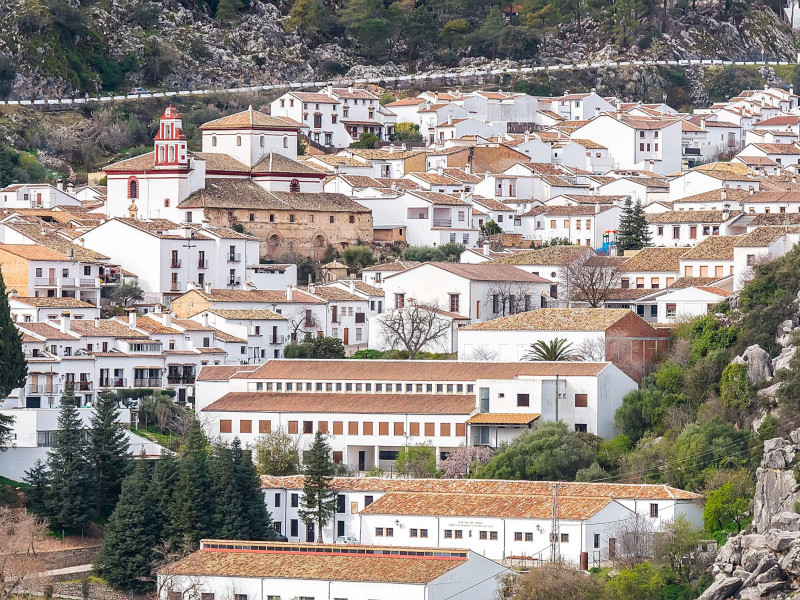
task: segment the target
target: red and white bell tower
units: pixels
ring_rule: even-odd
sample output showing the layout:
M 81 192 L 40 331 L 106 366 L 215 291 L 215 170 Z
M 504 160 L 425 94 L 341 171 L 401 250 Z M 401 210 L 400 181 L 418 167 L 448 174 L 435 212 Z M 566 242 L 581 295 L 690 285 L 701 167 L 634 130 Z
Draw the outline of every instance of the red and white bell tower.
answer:
M 189 162 L 187 144 L 187 139 L 183 132 L 182 125 L 182 120 L 177 110 L 170 104 L 166 109 L 160 120 L 159 130 L 155 138 L 155 154 L 154 167 L 161 169 L 189 169 Z

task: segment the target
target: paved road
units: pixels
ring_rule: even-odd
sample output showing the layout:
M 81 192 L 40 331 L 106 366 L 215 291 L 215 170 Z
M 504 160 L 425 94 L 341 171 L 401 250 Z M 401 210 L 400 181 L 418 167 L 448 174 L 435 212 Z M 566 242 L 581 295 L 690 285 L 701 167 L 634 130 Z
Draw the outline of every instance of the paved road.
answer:
M 0 101 L 0 105 L 15 105 L 62 108 L 66 106 L 94 103 L 133 101 L 144 99 L 194 95 L 204 95 L 220 93 L 248 93 L 273 90 L 321 87 L 331 84 L 346 86 L 358 84 L 392 84 L 406 81 L 423 82 L 444 79 L 466 79 L 485 75 L 518 74 L 578 70 L 593 68 L 609 68 L 651 66 L 700 66 L 704 65 L 777 66 L 793 64 L 788 61 L 733 61 L 717 59 L 693 59 L 689 60 L 656 60 L 604 61 L 515 68 L 482 70 L 478 69 L 453 71 L 447 70 L 392 77 L 361 78 L 320 81 L 289 82 L 257 86 L 229 88 L 188 90 L 109 96 L 87 96 L 80 98 L 33 99 Z
M 39 573 L 39 577 L 56 577 L 65 575 L 86 573 L 92 570 L 93 566 L 92 564 L 86 564 L 58 569 L 55 569 Z

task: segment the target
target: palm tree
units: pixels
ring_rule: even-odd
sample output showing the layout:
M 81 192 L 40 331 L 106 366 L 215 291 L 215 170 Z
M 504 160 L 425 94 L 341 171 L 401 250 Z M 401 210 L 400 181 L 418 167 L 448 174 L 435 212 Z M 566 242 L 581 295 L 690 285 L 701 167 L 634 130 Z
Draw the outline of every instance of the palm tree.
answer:
M 578 360 L 578 356 L 572 349 L 572 344 L 567 342 L 567 340 L 562 338 L 558 338 L 547 343 L 543 340 L 539 340 L 530 345 L 530 349 L 523 357 L 524 360 L 544 362 L 565 361 L 569 361 Z

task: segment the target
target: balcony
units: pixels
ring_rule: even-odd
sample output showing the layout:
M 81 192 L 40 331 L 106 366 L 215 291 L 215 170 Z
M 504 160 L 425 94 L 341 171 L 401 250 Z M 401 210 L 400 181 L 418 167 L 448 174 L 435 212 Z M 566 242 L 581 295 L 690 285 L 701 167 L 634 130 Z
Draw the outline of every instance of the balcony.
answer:
M 167 380 L 168 384 L 172 385 L 185 384 L 195 384 L 195 375 L 168 375 Z
M 170 291 L 178 292 L 183 291 L 179 282 L 171 282 L 170 289 Z
M 79 287 L 89 287 L 93 288 L 97 287 L 97 279 L 91 278 L 81 278 L 79 281 Z
M 230 263 L 237 263 L 241 262 L 241 253 L 228 253 L 227 256 L 227 262 Z
M 209 261 L 207 260 L 198 260 L 198 269 L 204 270 L 209 268 Z
M 286 336 L 280 335 L 276 335 L 271 337 L 269 343 L 272 345 L 281 345 L 284 343 L 285 337 Z
M 172 259 L 171 262 L 170 266 L 174 269 L 181 268 L 182 262 L 180 259 Z
M 57 384 L 37 383 L 39 384 L 28 384 L 25 389 L 27 395 L 40 395 L 61 394 L 61 386 Z
M 73 382 L 75 391 L 91 391 L 93 385 L 91 381 L 79 381 L 77 382 Z
M 438 219 L 434 218 L 433 221 L 433 226 L 436 227 L 448 227 L 448 228 L 452 226 L 452 219 Z
M 230 277 L 229 276 L 227 285 L 230 287 L 232 286 L 236 286 L 240 285 L 241 281 L 241 278 L 237 277 Z
M 75 287 L 76 283 L 75 278 L 63 277 L 58 278 L 42 277 L 35 277 L 34 282 L 35 286 L 46 287 Z
M 134 381 L 134 387 L 139 388 L 160 388 L 162 384 L 162 378 L 135 378 Z
M 117 377 L 112 377 L 108 378 L 101 378 L 100 380 L 99 387 L 104 388 L 123 388 L 127 387 L 127 381 L 125 378 Z

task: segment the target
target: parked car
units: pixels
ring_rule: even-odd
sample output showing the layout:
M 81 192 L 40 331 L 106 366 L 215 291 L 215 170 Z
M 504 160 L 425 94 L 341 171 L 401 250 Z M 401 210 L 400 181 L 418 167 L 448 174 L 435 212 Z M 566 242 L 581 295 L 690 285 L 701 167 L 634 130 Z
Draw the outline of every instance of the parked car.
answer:
M 132 94 L 146 94 L 151 93 L 148 89 L 139 87 L 136 87 L 131 89 L 129 93 Z
M 359 544 L 356 538 L 352 536 L 338 536 L 335 540 L 334 544 Z

